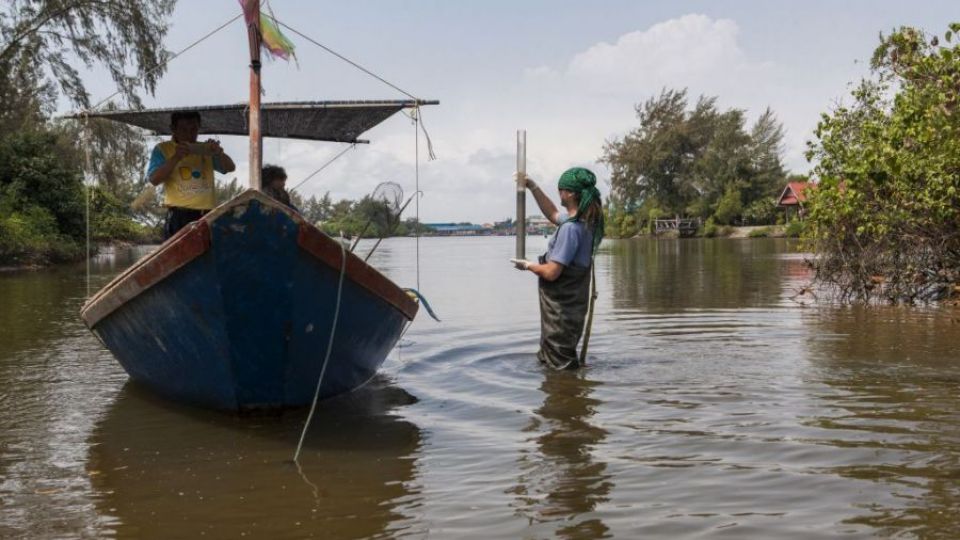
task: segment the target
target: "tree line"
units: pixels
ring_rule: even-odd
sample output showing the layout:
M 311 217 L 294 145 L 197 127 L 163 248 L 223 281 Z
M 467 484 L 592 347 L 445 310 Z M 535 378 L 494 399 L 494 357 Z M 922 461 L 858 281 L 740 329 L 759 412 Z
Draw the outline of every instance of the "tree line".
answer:
M 769 107 L 749 126 L 745 110 L 733 108 L 724 110 L 719 107 L 715 96 L 699 96 L 692 105 L 685 89 L 664 89 L 660 94 L 637 105 L 635 111 L 639 126 L 623 137 L 606 143 L 601 160 L 611 168 L 611 192 L 607 204 L 607 233 L 614 237 L 628 237 L 651 229 L 654 219 L 675 217 L 702 218 L 708 228 L 718 225 L 759 225 L 774 224 L 777 218 L 776 197 L 789 179 L 782 162 L 784 129 Z

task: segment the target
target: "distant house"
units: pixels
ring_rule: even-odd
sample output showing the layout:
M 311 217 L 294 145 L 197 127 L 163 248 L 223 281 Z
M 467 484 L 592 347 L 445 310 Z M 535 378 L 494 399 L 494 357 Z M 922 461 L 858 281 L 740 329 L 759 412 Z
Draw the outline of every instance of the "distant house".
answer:
M 807 200 L 807 193 L 809 189 L 815 188 L 815 184 L 808 182 L 789 182 L 784 189 L 777 202 L 777 206 L 785 209 L 785 216 L 788 223 L 794 216 L 802 221 L 804 219 L 805 209 L 804 207 Z
M 526 219 L 526 230 L 527 234 L 548 235 L 554 231 L 555 225 L 543 216 L 535 215 Z

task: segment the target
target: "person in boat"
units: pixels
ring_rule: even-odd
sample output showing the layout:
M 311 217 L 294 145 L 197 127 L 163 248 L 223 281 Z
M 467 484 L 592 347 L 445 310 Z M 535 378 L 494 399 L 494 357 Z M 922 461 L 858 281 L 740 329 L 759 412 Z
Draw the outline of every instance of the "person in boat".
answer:
M 291 203 L 291 198 L 285 187 L 285 183 L 287 179 L 287 175 L 283 167 L 272 165 L 265 165 L 262 170 L 261 174 L 262 184 L 262 192 L 266 194 L 296 211 L 300 211 Z
M 165 239 L 172 236 L 189 223 L 195 221 L 216 205 L 214 171 L 224 174 L 234 171 L 236 166 L 217 141 L 210 139 L 202 143 L 196 142 L 201 124 L 201 117 L 198 111 L 180 111 L 171 114 L 172 139 L 157 144 L 152 151 L 147 173 L 148 181 L 155 186 L 163 184 L 164 188 L 164 201 L 167 211 L 164 229 Z
M 558 369 L 574 369 L 580 366 L 576 348 L 583 331 L 589 303 L 592 258 L 603 237 L 604 223 L 601 198 L 597 188 L 595 175 L 587 169 L 577 167 L 566 170 L 558 180 L 559 197 L 563 210 L 559 210 L 549 198 L 531 178 L 525 177 L 526 188 L 530 190 L 544 216 L 558 227 L 548 244 L 547 252 L 536 261 L 512 260 L 518 269 L 532 272 L 538 276 L 541 319 L 541 338 L 538 359 L 543 363 Z

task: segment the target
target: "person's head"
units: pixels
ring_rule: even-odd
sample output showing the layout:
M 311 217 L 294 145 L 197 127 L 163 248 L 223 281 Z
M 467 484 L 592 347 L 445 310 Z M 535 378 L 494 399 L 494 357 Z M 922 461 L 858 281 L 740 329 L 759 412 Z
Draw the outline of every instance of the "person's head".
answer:
M 584 210 L 592 204 L 600 201 L 600 194 L 596 187 L 596 177 L 590 170 L 579 167 L 569 169 L 562 174 L 558 180 L 558 189 L 560 193 L 561 202 L 565 208 L 572 209 Z
M 602 237 L 604 224 L 601 199 L 599 191 L 596 187 L 596 178 L 593 172 L 587 169 L 579 167 L 569 169 L 562 174 L 558 180 L 558 187 L 560 194 L 561 204 L 569 210 L 576 209 L 575 220 L 581 221 L 594 231 L 595 249 Z
M 285 170 L 281 167 L 273 165 L 265 165 L 262 170 L 261 175 L 261 179 L 263 187 L 270 187 L 280 189 L 285 189 L 285 183 L 287 176 Z
M 196 142 L 201 124 L 201 117 L 199 111 L 179 111 L 171 113 L 170 125 L 173 138 L 176 142 L 188 143 L 192 143 Z

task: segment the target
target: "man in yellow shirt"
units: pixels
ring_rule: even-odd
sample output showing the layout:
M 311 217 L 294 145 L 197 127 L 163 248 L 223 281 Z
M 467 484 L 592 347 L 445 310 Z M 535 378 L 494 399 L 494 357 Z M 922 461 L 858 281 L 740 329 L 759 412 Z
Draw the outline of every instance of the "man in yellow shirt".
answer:
M 164 205 L 168 208 L 165 225 L 165 239 L 169 238 L 189 223 L 198 219 L 216 205 L 214 171 L 224 174 L 235 170 L 235 163 L 223 150 L 218 142 L 211 139 L 201 143 L 196 143 L 202 119 L 198 111 L 174 112 L 171 116 L 172 139 L 158 144 L 153 150 L 146 176 L 152 185 L 164 185 Z

